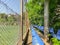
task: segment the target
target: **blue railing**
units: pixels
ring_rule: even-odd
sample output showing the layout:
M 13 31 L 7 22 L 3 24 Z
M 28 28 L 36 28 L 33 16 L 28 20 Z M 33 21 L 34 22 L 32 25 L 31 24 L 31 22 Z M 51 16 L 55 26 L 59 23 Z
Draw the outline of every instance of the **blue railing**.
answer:
M 32 45 L 44 45 L 44 43 L 41 38 L 37 33 L 33 27 L 31 27 L 31 31 L 32 37 Z
M 60 30 L 59 28 L 57 34 L 54 33 L 54 29 L 53 28 L 49 28 L 49 31 L 53 37 L 58 38 L 56 39 L 60 40 Z M 42 26 L 35 25 L 33 26 L 37 28 L 41 31 L 44 32 L 44 26 Z

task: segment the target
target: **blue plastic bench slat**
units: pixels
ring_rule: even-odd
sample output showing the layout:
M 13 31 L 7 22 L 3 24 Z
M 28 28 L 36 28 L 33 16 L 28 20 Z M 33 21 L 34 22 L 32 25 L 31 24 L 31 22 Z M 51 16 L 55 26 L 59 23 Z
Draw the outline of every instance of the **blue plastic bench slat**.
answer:
M 56 38 L 60 40 L 60 29 L 59 29 L 56 35 Z
M 34 28 L 31 28 L 32 36 L 32 45 L 44 45 L 44 43 L 37 33 Z
M 55 37 L 60 40 L 60 30 L 59 28 L 57 34 L 54 34 L 54 29 L 53 28 L 49 28 L 49 31 L 53 37 Z M 33 25 L 35 26 L 34 27 L 38 28 L 39 30 L 44 31 L 44 26 Z

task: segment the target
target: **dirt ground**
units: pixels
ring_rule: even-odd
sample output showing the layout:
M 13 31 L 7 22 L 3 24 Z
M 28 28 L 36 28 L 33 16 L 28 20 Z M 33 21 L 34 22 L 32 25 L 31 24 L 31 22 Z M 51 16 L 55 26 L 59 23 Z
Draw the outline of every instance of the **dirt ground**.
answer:
M 27 45 L 32 45 L 32 38 L 31 31 L 29 31 L 28 42 L 27 40 Z M 22 45 L 23 41 L 22 43 L 22 40 L 20 40 L 17 45 Z M 26 35 L 26 32 L 23 36 L 24 39 Z
M 29 31 L 29 33 L 27 45 L 32 45 L 32 38 L 31 31 Z

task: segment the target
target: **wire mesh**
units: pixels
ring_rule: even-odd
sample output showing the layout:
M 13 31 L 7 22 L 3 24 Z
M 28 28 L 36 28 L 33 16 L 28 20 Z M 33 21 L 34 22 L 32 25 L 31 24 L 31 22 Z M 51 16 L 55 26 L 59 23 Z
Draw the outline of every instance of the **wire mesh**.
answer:
M 8 8 L 10 7 L 6 5 L 8 4 L 3 3 L 5 2 L 0 1 L 0 45 L 17 45 L 18 42 L 21 35 L 20 32 L 20 23 L 19 18 L 20 20 L 20 15 L 18 14 L 10 8 Z
M 23 41 L 25 38 L 28 30 L 27 29 L 27 23 L 28 25 L 27 18 L 26 7 L 25 7 L 27 0 L 23 0 L 23 5 L 22 3 L 23 10 L 22 8 L 23 13 L 22 11 L 23 15 L 22 13 L 23 18 L 22 16 L 23 24 Z

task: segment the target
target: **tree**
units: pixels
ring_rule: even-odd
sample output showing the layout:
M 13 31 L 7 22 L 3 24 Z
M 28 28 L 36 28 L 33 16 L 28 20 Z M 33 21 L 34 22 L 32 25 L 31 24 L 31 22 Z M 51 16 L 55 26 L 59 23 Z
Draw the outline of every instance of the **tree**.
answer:
M 48 28 L 49 30 L 49 27 L 53 27 L 55 32 L 57 32 L 57 31 L 60 27 L 60 23 L 59 19 L 60 21 L 60 16 L 57 16 L 55 10 L 56 9 L 58 4 L 60 4 L 59 1 L 60 0 L 28 0 L 30 1 L 26 4 L 26 8 L 28 12 L 29 17 L 31 24 L 40 25 L 41 25 L 45 26 L 44 31 L 44 35 L 48 37 L 49 36 L 47 36 L 49 32 Z M 49 5 L 49 6 L 48 7 L 48 5 Z M 48 10 L 48 8 L 49 8 L 49 9 Z M 44 23 L 43 24 L 43 22 L 44 22 Z
M 3 23 L 7 21 L 8 19 L 7 20 L 7 15 L 5 13 L 1 13 L 0 16 L 0 22 Z
M 48 39 L 49 29 L 49 0 L 44 0 L 44 35 L 45 39 L 50 40 Z
M 26 10 L 27 10 L 30 21 L 31 24 L 42 25 L 43 21 L 43 13 L 41 12 L 44 12 L 40 10 L 43 10 L 43 0 L 29 0 L 29 1 L 26 5 Z M 42 3 L 41 4 L 41 2 L 42 2 Z

